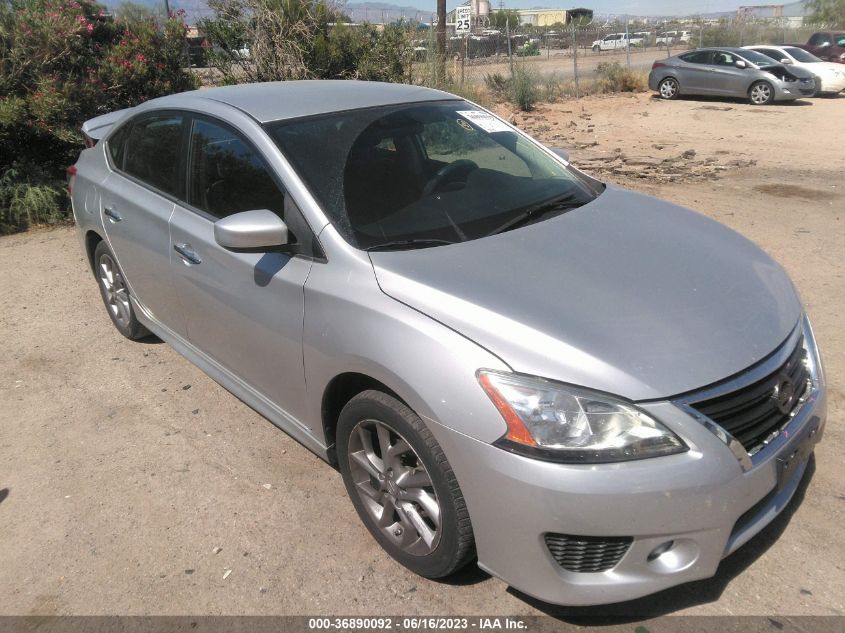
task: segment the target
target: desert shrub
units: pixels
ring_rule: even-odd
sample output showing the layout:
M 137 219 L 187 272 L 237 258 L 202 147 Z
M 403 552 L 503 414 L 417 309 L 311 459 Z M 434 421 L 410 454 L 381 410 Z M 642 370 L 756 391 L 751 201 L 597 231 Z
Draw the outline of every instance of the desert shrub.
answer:
M 506 101 L 511 97 L 512 91 L 512 80 L 499 73 L 489 73 L 484 75 L 484 83 L 488 91 L 495 100 L 502 101 Z
M 522 64 L 515 64 L 513 68 L 512 85 L 512 102 L 524 111 L 531 111 L 539 98 L 538 77 L 536 72 Z
M 109 111 L 127 107 L 154 97 L 195 87 L 193 77 L 182 69 L 185 49 L 185 26 L 181 16 L 175 15 L 162 20 L 151 17 L 140 20 L 113 20 L 101 6 L 87 0 L 0 0 L 0 148 L 0 211 L 2 215 L 1 233 L 24 228 L 31 223 L 55 222 L 70 215 L 64 181 L 66 167 L 74 162 L 83 144 L 79 128 L 84 120 Z
M 597 83 L 597 88 L 598 92 L 607 93 L 630 92 L 642 92 L 647 90 L 647 79 L 643 73 L 634 71 L 629 68 L 621 66 L 618 62 L 609 63 L 603 62 L 596 67 Z
M 223 83 L 233 83 L 301 79 L 356 79 L 398 82 L 406 81 L 413 50 L 405 30 L 393 24 L 380 32 L 372 25 L 345 25 L 343 16 L 323 0 L 210 0 L 209 4 L 215 16 L 201 20 L 199 26 L 213 47 L 207 54 L 208 63 L 220 72 Z M 249 55 L 240 52 L 248 41 Z

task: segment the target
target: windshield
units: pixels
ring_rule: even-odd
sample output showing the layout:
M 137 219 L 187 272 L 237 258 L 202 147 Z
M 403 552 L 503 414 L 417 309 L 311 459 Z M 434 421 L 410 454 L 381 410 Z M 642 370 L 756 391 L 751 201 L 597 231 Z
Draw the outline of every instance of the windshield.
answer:
M 602 187 L 568 168 L 500 120 L 466 102 L 457 100 L 361 109 L 268 125 L 269 131 L 342 236 L 353 245 L 362 249 L 422 247 L 472 240 L 522 224 L 518 219 L 528 213 L 532 222 L 592 201 Z
M 803 63 L 812 63 L 821 62 L 822 60 L 805 50 L 795 47 L 786 47 L 782 49 L 797 61 Z
M 756 51 L 750 50 L 743 50 L 741 54 L 747 61 L 751 62 L 760 67 L 775 65 L 779 63 L 771 58 Z

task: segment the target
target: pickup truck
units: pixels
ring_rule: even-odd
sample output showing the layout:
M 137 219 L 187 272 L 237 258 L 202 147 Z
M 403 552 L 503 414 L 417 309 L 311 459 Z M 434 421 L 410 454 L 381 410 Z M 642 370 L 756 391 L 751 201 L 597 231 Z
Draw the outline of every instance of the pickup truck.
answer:
M 814 33 L 809 39 L 807 44 L 797 44 L 791 45 L 808 51 L 823 60 L 832 62 L 845 63 L 845 32 L 841 31 L 824 31 Z

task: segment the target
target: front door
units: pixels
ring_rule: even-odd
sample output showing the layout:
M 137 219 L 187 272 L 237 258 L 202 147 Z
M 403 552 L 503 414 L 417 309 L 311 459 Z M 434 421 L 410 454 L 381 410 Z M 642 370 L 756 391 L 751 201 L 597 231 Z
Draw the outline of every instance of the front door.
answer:
M 747 95 L 748 88 L 750 84 L 750 70 L 747 68 L 738 68 L 734 65 L 740 58 L 734 54 L 726 51 L 715 51 L 714 56 L 715 81 L 714 85 L 719 94 L 743 97 Z
M 173 275 L 186 320 L 188 339 L 193 346 L 270 402 L 295 417 L 303 410 L 305 392 L 302 347 L 304 304 L 303 288 L 312 264 L 311 258 L 282 253 L 278 248 L 262 252 L 229 250 L 218 245 L 214 238 L 214 221 L 238 212 L 259 209 L 270 209 L 284 218 L 285 195 L 258 152 L 234 129 L 212 119 L 194 118 L 190 134 L 187 204 L 177 204 L 170 222 Z

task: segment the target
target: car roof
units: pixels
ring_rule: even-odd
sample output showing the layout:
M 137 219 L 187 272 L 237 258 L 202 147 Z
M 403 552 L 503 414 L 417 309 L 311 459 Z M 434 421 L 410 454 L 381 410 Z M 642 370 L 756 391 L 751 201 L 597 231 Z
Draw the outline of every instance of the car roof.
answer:
M 348 110 L 394 104 L 444 100 L 459 98 L 441 91 L 413 85 L 350 80 L 299 80 L 235 85 L 203 89 L 170 95 L 149 101 L 157 107 L 178 108 L 184 100 L 206 99 L 227 104 L 246 113 L 261 123 Z

